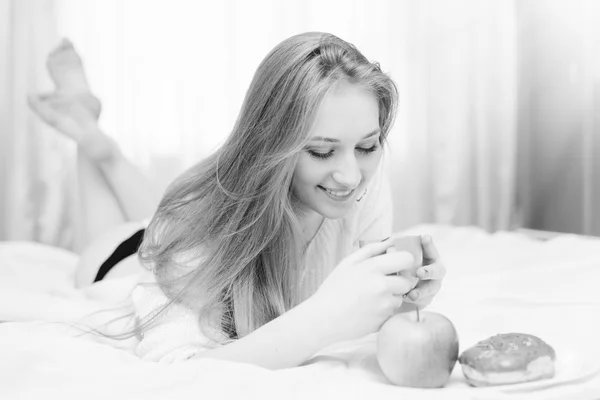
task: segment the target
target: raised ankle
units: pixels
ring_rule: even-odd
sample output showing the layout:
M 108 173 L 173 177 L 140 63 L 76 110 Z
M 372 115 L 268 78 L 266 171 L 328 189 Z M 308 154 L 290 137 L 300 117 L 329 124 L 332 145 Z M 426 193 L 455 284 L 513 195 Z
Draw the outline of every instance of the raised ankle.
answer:
M 79 143 L 81 149 L 94 163 L 112 163 L 120 154 L 118 148 L 112 139 L 103 133 L 101 132 L 95 132 L 89 134 L 83 135 Z
M 56 92 L 56 98 L 63 99 L 65 102 L 69 101 L 74 102 L 78 102 L 93 118 L 97 122 L 98 122 L 102 109 L 101 101 L 88 90 L 87 89 L 83 91 L 60 91 Z
M 98 121 L 102 110 L 101 103 L 98 98 L 89 92 L 83 92 L 78 94 L 78 98 L 83 107 L 87 109 L 93 116 L 96 121 Z

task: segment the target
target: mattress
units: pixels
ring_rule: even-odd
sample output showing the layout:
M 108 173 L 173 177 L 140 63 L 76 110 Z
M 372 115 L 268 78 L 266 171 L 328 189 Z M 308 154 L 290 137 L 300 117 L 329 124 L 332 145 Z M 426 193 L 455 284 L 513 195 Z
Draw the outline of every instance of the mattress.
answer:
M 93 335 L 81 335 L 68 324 L 88 316 L 88 321 L 98 322 L 118 315 L 114 305 L 128 306 L 128 295 L 138 280 L 136 275 L 102 281 L 84 289 L 73 288 L 73 275 L 79 256 L 65 250 L 29 242 L 0 242 L 0 399 L 70 398 L 87 399 L 114 397 L 131 399 L 176 398 L 246 398 L 426 399 L 600 399 L 600 239 L 575 235 L 562 234 L 539 240 L 524 232 L 499 232 L 491 234 L 478 228 L 437 225 L 420 225 L 407 230 L 405 234 L 429 234 L 433 236 L 448 272 L 442 289 L 428 309 L 445 315 L 453 321 L 459 334 L 461 351 L 481 340 L 498 333 L 523 332 L 538 336 L 554 347 L 557 353 L 556 374 L 553 379 L 523 384 L 481 388 L 469 387 L 457 363 L 447 386 L 441 389 L 413 389 L 392 386 L 381 373 L 375 357 L 376 334 L 323 349 L 303 366 L 277 371 L 232 362 L 204 359 L 172 364 L 145 362 L 134 356 L 135 338 L 124 341 L 109 340 Z

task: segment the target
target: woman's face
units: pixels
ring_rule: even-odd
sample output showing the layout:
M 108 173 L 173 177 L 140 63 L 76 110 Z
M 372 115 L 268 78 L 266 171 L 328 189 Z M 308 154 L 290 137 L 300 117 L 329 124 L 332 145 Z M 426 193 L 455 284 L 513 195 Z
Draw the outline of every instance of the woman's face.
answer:
M 310 134 L 311 140 L 300 156 L 294 172 L 292 188 L 297 207 L 305 213 L 315 212 L 327 218 L 333 219 L 343 217 L 363 194 L 367 185 L 374 176 L 382 154 L 380 141 L 378 101 L 373 93 L 357 85 L 343 82 L 334 87 L 325 97 L 318 111 L 314 126 Z

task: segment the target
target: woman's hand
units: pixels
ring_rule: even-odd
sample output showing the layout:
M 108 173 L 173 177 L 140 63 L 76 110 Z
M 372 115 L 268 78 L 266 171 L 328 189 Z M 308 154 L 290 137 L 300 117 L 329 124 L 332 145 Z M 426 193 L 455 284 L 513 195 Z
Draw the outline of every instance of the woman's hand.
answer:
M 403 296 L 412 288 L 410 280 L 395 274 L 402 270 L 411 268 L 413 264 L 413 256 L 405 251 L 386 253 L 386 250 L 393 245 L 392 239 L 381 242 L 369 244 L 345 258 L 326 279 L 314 295 L 309 299 L 317 313 L 321 314 L 322 327 L 316 327 L 325 329 L 324 334 L 336 341 L 348 340 L 357 338 L 377 331 L 386 320 L 396 312 L 403 302 Z
M 417 269 L 417 275 L 420 279 L 418 284 L 413 290 L 409 292 L 405 299 L 405 303 L 411 303 L 421 308 L 425 307 L 430 304 L 436 294 L 440 291 L 443 279 L 446 273 L 446 268 L 439 259 L 440 257 L 431 237 L 427 235 L 422 238 L 423 262 L 423 266 Z M 401 309 L 400 312 L 405 311 Z

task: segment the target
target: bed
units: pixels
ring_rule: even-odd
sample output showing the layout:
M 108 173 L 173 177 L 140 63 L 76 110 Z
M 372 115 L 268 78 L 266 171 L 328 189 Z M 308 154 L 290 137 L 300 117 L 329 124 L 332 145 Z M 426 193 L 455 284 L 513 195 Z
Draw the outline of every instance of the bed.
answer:
M 133 399 L 174 398 L 383 399 L 600 399 L 600 239 L 566 234 L 534 239 L 528 232 L 500 232 L 489 234 L 479 228 L 421 225 L 408 230 L 406 234 L 432 234 L 449 271 L 444 286 L 428 310 L 444 314 L 453 321 L 459 334 L 461 351 L 480 340 L 500 332 L 524 332 L 537 335 L 552 345 L 557 352 L 556 377 L 550 380 L 491 388 L 468 387 L 457 363 L 447 387 L 440 389 L 412 389 L 393 386 L 381 374 L 374 356 L 376 335 L 336 345 L 323 350 L 304 366 L 280 371 L 270 371 L 252 366 L 208 359 L 169 364 L 143 362 L 132 353 L 136 339 L 114 341 L 91 335 L 76 335 L 66 322 L 75 321 L 97 310 L 107 309 L 126 298 L 138 277 L 132 276 L 103 281 L 82 290 L 74 289 L 72 282 L 77 255 L 57 248 L 29 242 L 0 242 L 0 399 L 72 398 L 122 398 Z

